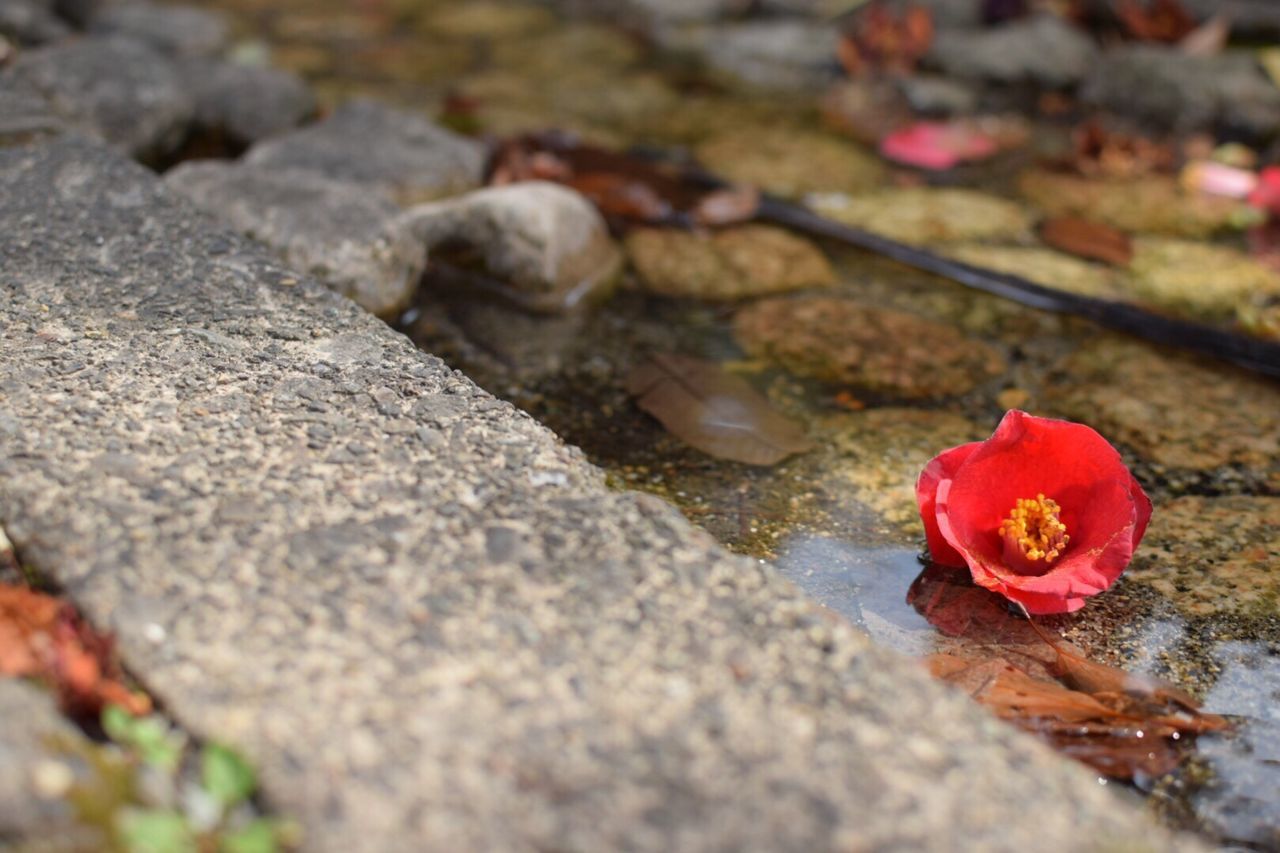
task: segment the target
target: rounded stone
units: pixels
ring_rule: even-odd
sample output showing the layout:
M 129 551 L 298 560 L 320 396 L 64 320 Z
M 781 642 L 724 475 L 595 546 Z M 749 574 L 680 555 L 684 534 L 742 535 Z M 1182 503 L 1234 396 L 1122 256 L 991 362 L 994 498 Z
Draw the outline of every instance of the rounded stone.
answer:
M 833 297 L 808 297 L 800 298 L 773 298 L 752 304 L 736 314 L 733 333 L 741 346 L 753 356 L 771 358 L 796 375 L 864 388 L 875 393 L 904 398 L 926 398 L 962 394 L 1005 369 L 1004 357 L 988 344 L 965 336 L 954 328 L 909 313 L 866 305 L 852 300 Z
M 747 225 L 711 233 L 699 233 L 667 229 L 637 229 L 626 240 L 627 252 L 647 291 L 669 296 L 714 300 L 728 300 L 779 293 L 807 287 L 829 286 L 835 282 L 834 273 L 825 257 L 813 243 L 777 228 L 760 225 Z

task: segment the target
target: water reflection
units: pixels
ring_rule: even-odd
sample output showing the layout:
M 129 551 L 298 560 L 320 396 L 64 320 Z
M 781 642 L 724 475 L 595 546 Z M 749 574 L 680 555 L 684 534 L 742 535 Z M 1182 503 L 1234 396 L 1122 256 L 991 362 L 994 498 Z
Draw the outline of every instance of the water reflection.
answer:
M 876 641 L 910 655 L 927 655 L 935 650 L 936 631 L 907 601 L 907 589 L 922 567 L 915 549 L 893 548 L 869 549 L 841 539 L 814 535 L 792 536 L 781 545 L 775 564 L 780 571 L 821 604 L 839 613 L 864 630 Z

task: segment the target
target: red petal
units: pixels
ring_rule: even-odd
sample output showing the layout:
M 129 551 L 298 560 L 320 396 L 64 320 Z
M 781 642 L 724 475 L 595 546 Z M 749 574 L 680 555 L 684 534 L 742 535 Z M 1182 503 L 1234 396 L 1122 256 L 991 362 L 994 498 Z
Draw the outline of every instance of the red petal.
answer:
M 950 124 L 939 122 L 918 122 L 885 136 L 880 142 L 880 153 L 887 158 L 904 164 L 932 170 L 945 170 L 965 161 L 981 159 L 995 154 L 1000 147 L 993 137 L 977 128 L 964 124 Z
M 981 446 L 983 442 L 972 442 L 952 448 L 933 458 L 921 472 L 916 487 L 916 495 L 930 553 L 932 560 L 939 564 L 960 567 L 965 565 L 965 559 L 945 539 L 939 529 L 936 507 L 938 486 L 944 480 L 950 480 L 969 456 Z

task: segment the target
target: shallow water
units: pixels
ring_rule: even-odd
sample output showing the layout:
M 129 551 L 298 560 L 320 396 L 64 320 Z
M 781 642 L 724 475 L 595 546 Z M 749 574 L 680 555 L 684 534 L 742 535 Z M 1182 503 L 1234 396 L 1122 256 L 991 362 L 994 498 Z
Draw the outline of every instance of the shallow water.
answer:
M 1125 578 L 1077 614 L 1044 620 L 1098 660 L 1169 679 L 1205 699 L 1205 709 L 1240 719 L 1235 735 L 1203 737 L 1181 771 L 1140 785 L 1163 818 L 1222 842 L 1263 848 L 1280 844 L 1280 485 L 1280 388 L 1233 369 L 1100 332 L 1088 323 L 1030 310 L 852 250 L 823 244 L 832 281 L 792 292 L 793 298 L 834 297 L 939 323 L 961 334 L 913 367 L 909 394 L 899 378 L 862 374 L 858 381 L 830 381 L 829 368 L 801 369 L 748 353 L 733 331 L 734 317 L 750 300 L 707 302 L 647 294 L 633 268 L 608 303 L 568 317 L 530 316 L 492 297 L 468 297 L 432 278 L 400 326 L 419 343 L 539 418 L 605 468 L 616 485 L 659 493 L 733 549 L 771 562 L 812 596 L 883 643 L 910 655 L 927 656 L 947 644 L 907 600 L 907 590 L 925 567 L 912 485 L 922 465 L 941 449 L 986 436 L 1007 407 L 1088 422 L 1117 444 L 1156 505 L 1152 528 Z M 501 134 L 524 128 L 567 126 L 605 143 L 686 145 L 716 159 L 717 169 L 784 182 L 790 190 L 883 188 L 887 193 L 870 223 L 972 260 L 1087 293 L 1127 287 L 1174 310 L 1188 310 L 1151 283 L 1168 279 L 1158 266 L 1140 282 L 1099 266 L 1045 257 L 1030 230 L 1038 211 L 1025 200 L 1007 201 L 1023 159 L 961 176 L 992 194 L 918 221 L 891 206 L 905 182 L 854 143 L 820 135 L 814 103 L 744 93 L 686 67 L 659 63 L 637 40 L 603 26 L 560 23 L 538 6 L 515 3 L 374 3 L 220 0 L 207 4 L 237 13 L 246 33 L 264 34 L 276 62 L 301 70 L 330 100 L 365 92 L 438 115 L 451 94 L 454 123 Z M 626 372 L 654 352 L 679 352 L 722 364 L 765 394 L 777 409 L 805 423 L 816 448 L 767 469 L 720 461 L 686 446 L 635 406 L 624 390 Z M 780 128 L 811 141 L 812 167 L 775 158 L 764 166 L 752 159 L 751 143 Z M 956 375 L 952 365 L 988 347 L 997 367 Z M 1144 263 L 1155 264 L 1169 247 L 1151 236 Z M 837 174 L 823 157 L 847 158 L 850 166 Z M 1036 136 L 1050 147 L 1061 132 L 1051 129 Z M 246 40 L 239 48 L 247 57 L 265 46 Z M 1204 311 L 1232 308 L 1228 293 Z M 901 349 L 906 342 L 885 337 L 882 349 Z

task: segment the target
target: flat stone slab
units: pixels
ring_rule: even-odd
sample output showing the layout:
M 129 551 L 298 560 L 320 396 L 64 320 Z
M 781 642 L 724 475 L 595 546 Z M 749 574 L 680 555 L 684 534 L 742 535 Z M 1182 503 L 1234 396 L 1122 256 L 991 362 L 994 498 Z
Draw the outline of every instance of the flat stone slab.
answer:
M 42 849 L 55 849 L 59 841 L 66 843 L 65 849 L 78 849 L 70 845 L 80 834 L 72 821 L 71 809 L 61 796 L 74 778 L 74 761 L 62 751 L 59 742 L 70 747 L 84 741 L 84 736 L 60 713 L 52 696 L 32 683 L 20 679 L 0 678 L 0 747 L 0 849 L 9 849 L 5 842 L 25 838 L 39 838 L 50 846 Z
M 289 271 L 170 194 L 154 176 L 94 143 L 67 139 L 0 152 L 0 481 L 0 516 L 26 564 L 57 579 L 92 621 L 117 632 L 124 661 L 185 727 L 239 746 L 258 764 L 269 804 L 302 821 L 306 850 L 558 850 L 1167 849 L 1176 843 L 1084 771 L 1002 724 L 810 602 L 768 566 L 730 554 L 656 498 L 607 490 L 601 473 L 547 430 L 323 287 Z

